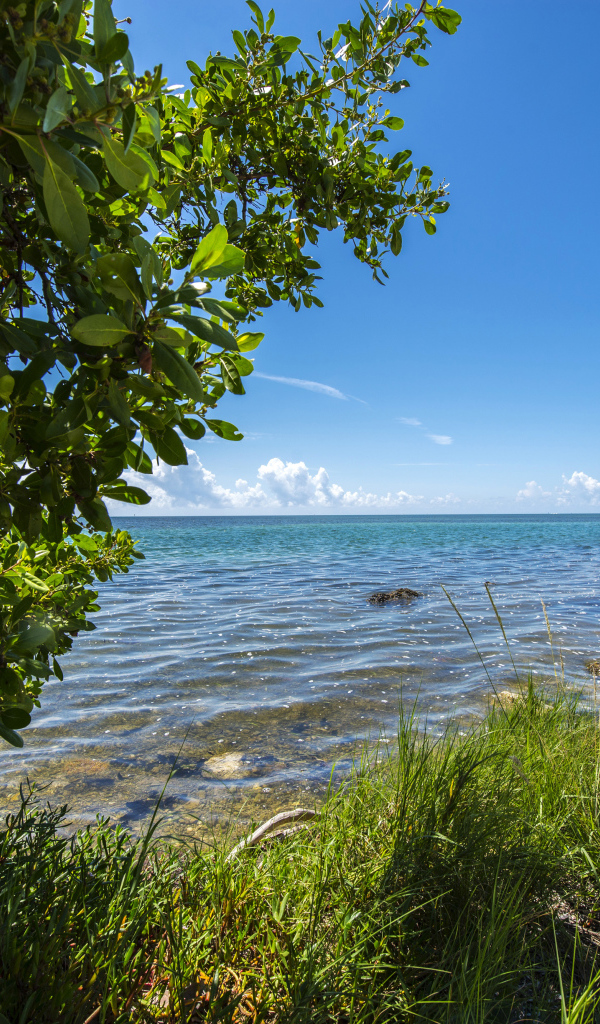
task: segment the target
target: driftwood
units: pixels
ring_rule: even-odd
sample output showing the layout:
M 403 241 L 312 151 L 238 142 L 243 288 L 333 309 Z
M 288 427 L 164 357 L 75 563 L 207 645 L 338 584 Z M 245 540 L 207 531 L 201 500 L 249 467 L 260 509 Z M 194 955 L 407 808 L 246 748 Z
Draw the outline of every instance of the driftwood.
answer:
M 252 834 L 241 841 L 231 850 L 226 859 L 226 863 L 232 862 L 244 848 L 257 846 L 265 837 L 272 838 L 279 838 L 293 834 L 305 827 L 301 825 L 288 829 L 281 829 L 274 834 L 272 830 L 277 827 L 293 822 L 305 822 L 320 815 L 317 811 L 304 808 L 297 808 L 292 810 L 278 813 L 258 828 Z

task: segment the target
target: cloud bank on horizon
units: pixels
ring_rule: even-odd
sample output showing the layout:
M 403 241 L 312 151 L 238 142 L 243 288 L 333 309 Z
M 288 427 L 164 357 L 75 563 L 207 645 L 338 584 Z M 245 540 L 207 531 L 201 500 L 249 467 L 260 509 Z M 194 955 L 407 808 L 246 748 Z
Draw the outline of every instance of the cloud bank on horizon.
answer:
M 333 481 L 323 466 L 312 472 L 304 461 L 292 462 L 275 457 L 258 467 L 255 480 L 237 479 L 233 488 L 222 485 L 214 473 L 203 464 L 194 450 L 187 448 L 189 466 L 173 467 L 155 461 L 153 476 L 131 472 L 127 474 L 129 482 L 145 489 L 152 499 L 149 505 L 135 509 L 136 514 L 162 515 L 177 514 L 188 515 L 213 511 L 249 512 L 263 510 L 370 511 L 374 512 L 409 511 L 415 513 L 447 511 L 472 511 L 474 503 L 451 492 L 429 498 L 403 490 L 379 494 L 366 490 L 361 486 L 352 491 Z M 534 480 L 527 482 L 512 501 L 515 511 L 537 510 L 542 504 L 545 510 L 567 511 L 571 508 L 600 506 L 600 482 L 584 472 L 577 471 L 552 490 L 545 490 Z M 109 512 L 114 515 L 125 515 L 134 509 L 120 502 L 108 501 Z M 504 510 L 511 503 L 504 502 Z
M 420 495 L 412 495 L 402 490 L 381 495 L 366 491 L 361 486 L 353 492 L 332 481 L 324 466 L 313 473 L 304 462 L 284 462 L 277 457 L 258 467 L 256 481 L 252 483 L 239 478 L 232 489 L 219 484 L 215 474 L 203 465 L 195 451 L 187 448 L 188 466 L 172 467 L 162 463 L 153 465 L 153 476 L 131 472 L 126 475 L 129 482 L 143 488 L 151 495 L 152 503 L 143 509 L 149 514 L 192 513 L 196 511 L 227 509 L 234 510 L 309 508 L 368 509 L 396 509 L 421 504 L 425 499 Z M 112 514 L 127 514 L 124 504 L 111 501 L 109 507 Z
M 600 481 L 581 471 L 574 471 L 570 477 L 563 475 L 562 484 L 551 490 L 546 490 L 534 480 L 529 481 L 516 495 L 517 502 L 555 504 L 558 508 L 576 505 L 580 506 L 584 505 L 595 506 L 600 505 Z

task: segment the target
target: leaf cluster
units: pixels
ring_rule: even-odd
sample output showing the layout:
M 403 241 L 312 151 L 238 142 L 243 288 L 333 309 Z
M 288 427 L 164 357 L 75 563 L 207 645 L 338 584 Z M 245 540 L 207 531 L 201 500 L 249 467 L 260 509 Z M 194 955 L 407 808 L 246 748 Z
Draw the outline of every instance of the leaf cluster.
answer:
M 388 6 L 383 16 L 367 3 L 360 24 L 341 24 L 331 39 L 319 39 L 319 57 L 304 53 L 299 38 L 273 34 L 274 17 L 250 3 L 255 27 L 233 34 L 236 56 L 210 55 L 203 68 L 190 60 L 191 86 L 181 95 L 169 90 L 160 67 L 137 74 L 126 33 L 118 27 L 108 0 L 30 0 L 13 7 L 0 0 L 0 503 L 0 555 L 12 566 L 12 551 L 26 550 L 27 573 L 3 577 L 0 611 L 0 723 L 21 723 L 50 668 L 49 655 L 68 649 L 67 636 L 94 606 L 87 583 L 125 569 L 137 552 L 121 532 L 113 533 L 105 498 L 141 506 L 151 499 L 127 474 L 150 474 L 157 460 L 175 466 L 187 463 L 185 438 L 197 443 L 208 430 L 227 440 L 241 440 L 237 427 L 213 414 L 225 392 L 240 396 L 254 363 L 246 356 L 262 342 L 263 333 L 248 329 L 267 306 L 282 299 L 296 308 L 322 303 L 316 294 L 319 266 L 313 251 L 321 231 L 338 229 L 379 280 L 385 253 L 399 254 L 406 218 L 419 217 L 430 234 L 447 206 L 445 185 L 434 185 L 430 167 L 414 168 L 407 149 L 388 157 L 380 147 L 403 123 L 383 106 L 383 97 L 409 85 L 396 74 L 403 58 L 423 66 L 428 22 L 451 34 L 461 19 L 440 5 Z M 54 637 L 22 649 L 12 638 L 33 627 L 52 631 Z M 40 584 L 62 570 L 67 559 L 70 579 L 49 599 Z M 102 546 L 102 558 L 81 546 L 83 536 Z

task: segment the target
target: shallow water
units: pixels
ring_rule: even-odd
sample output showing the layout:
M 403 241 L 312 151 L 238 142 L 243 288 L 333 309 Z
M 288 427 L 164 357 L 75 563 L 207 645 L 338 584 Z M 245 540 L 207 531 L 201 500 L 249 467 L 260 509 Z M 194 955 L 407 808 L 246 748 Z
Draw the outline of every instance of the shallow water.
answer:
M 0 748 L 0 799 L 5 807 L 14 805 L 19 781 L 26 776 L 50 784 L 45 796 L 53 803 L 70 802 L 75 822 L 91 820 L 99 810 L 134 827 L 146 819 L 181 748 L 164 803 L 169 821 L 192 831 L 226 820 L 242 806 L 242 817 L 263 817 L 267 809 L 313 798 L 326 785 L 334 762 L 342 772 L 348 765 L 355 741 L 381 733 L 393 738 L 401 699 L 440 729 L 454 714 L 465 720 L 482 713 L 494 688 L 515 687 L 514 669 L 483 583 L 490 582 L 519 672 L 555 673 L 541 602 L 544 598 L 552 627 L 555 664 L 572 683 L 589 684 L 584 661 L 600 654 L 600 516 L 539 516 L 362 516 L 135 518 L 116 520 L 139 538 L 147 560 L 101 589 L 102 612 L 96 616 L 97 631 L 79 636 L 73 652 L 63 659 L 64 681 L 47 684 L 42 707 L 25 733 L 25 751 Z M 375 607 L 366 602 L 370 593 L 407 585 L 423 594 L 413 602 Z M 472 630 L 490 679 L 461 623 L 440 586 L 448 588 Z

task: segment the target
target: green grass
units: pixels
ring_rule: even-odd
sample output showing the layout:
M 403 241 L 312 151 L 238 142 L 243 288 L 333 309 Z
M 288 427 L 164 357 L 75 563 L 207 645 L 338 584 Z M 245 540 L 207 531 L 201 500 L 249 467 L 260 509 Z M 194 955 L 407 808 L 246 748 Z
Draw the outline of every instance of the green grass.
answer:
M 484 721 L 462 735 L 453 727 L 441 738 L 418 730 L 410 715 L 400 720 L 397 743 L 391 751 L 366 754 L 342 787 L 326 799 L 319 818 L 297 834 L 244 851 L 231 863 L 226 863 L 227 843 L 198 849 L 157 838 L 153 826 L 137 841 L 105 821 L 70 838 L 60 829 L 66 811 L 45 809 L 28 795 L 0 834 L 0 1010 L 9 1024 L 153 1021 L 251 1021 L 335 1023 L 436 1021 L 451 1024 L 535 1021 L 581 1024 L 600 1020 L 600 731 L 596 719 L 563 690 L 550 696 L 529 687 L 519 702 L 492 707 Z

